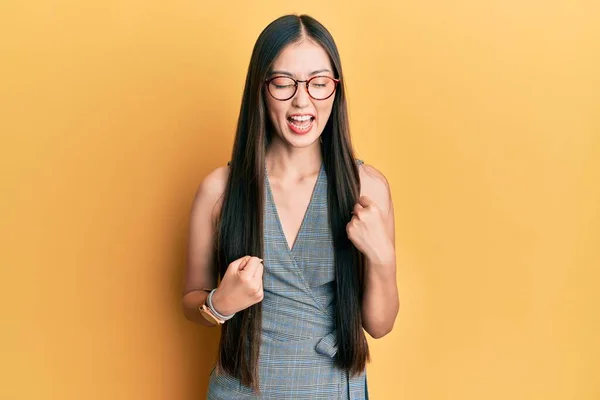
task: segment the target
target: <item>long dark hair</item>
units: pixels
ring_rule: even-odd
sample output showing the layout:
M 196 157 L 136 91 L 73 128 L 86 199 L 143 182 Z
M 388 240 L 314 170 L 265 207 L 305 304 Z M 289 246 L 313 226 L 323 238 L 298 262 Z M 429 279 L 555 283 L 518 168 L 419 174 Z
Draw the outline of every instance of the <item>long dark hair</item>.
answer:
M 263 257 L 264 171 L 266 150 L 271 135 L 265 104 L 264 82 L 275 59 L 287 45 L 307 39 L 319 44 L 328 54 L 334 69 L 335 76 L 341 81 L 336 91 L 331 114 L 322 134 L 323 161 L 328 181 L 328 211 L 335 252 L 336 295 L 337 300 L 336 321 L 337 343 L 336 365 L 355 375 L 362 372 L 369 358 L 369 350 L 362 326 L 362 302 L 364 257 L 347 237 L 346 227 L 360 192 L 359 172 L 355 160 L 349 132 L 349 123 L 340 56 L 332 36 L 322 24 L 307 15 L 286 15 L 270 23 L 259 36 L 253 50 L 247 74 L 230 166 L 229 177 L 225 192 L 217 237 L 217 262 L 219 275 L 222 280 L 229 263 L 246 255 Z M 261 333 L 262 303 L 258 303 L 238 313 L 222 327 L 217 369 L 239 378 L 243 384 L 258 390 L 258 363 Z

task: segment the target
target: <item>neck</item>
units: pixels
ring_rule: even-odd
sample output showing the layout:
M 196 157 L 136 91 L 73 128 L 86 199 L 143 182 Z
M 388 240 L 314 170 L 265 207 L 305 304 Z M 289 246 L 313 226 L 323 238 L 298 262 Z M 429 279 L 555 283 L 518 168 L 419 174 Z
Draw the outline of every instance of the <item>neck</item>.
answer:
M 266 151 L 266 165 L 269 176 L 273 176 L 291 178 L 303 177 L 312 175 L 319 171 L 322 161 L 321 142 L 317 140 L 309 146 L 302 148 L 293 147 L 286 144 L 279 138 L 275 138 L 270 144 Z

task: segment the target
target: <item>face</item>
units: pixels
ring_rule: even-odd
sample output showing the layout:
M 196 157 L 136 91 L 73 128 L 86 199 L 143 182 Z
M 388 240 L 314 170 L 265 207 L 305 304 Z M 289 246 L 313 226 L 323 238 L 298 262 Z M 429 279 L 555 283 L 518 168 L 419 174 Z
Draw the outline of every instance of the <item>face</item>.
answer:
M 316 100 L 307 94 L 306 83 L 300 82 L 297 90 L 293 97 L 283 101 L 275 99 L 265 87 L 265 96 L 268 115 L 274 128 L 273 139 L 279 138 L 289 145 L 296 147 L 305 147 L 317 142 L 331 114 L 335 93 L 325 100 Z M 315 76 L 326 76 L 334 78 L 333 68 L 327 54 L 323 48 L 307 39 L 301 42 L 288 45 L 274 62 L 267 78 L 278 76 L 288 76 L 298 80 L 307 80 Z M 319 94 L 327 90 L 325 85 L 334 83 L 318 78 L 311 82 L 311 94 L 315 95 L 320 98 Z M 283 81 L 274 81 L 270 86 L 272 92 L 285 93 L 286 89 L 282 85 Z M 288 96 L 277 96 L 282 99 Z

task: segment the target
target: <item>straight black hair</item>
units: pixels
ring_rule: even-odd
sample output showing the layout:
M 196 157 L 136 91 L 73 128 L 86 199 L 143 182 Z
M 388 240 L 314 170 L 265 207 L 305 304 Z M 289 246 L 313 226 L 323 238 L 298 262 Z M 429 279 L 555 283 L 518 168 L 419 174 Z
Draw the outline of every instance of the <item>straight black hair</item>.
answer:
M 342 68 L 339 54 L 332 35 L 321 23 L 307 15 L 286 15 L 270 23 L 259 36 L 253 50 L 246 79 L 231 159 L 228 182 L 225 190 L 217 237 L 217 268 L 221 280 L 230 262 L 246 255 L 263 257 L 264 175 L 265 156 L 271 133 L 266 110 L 264 82 L 274 61 L 286 46 L 306 40 L 316 43 L 326 51 L 334 68 L 335 77 L 341 80 L 335 94 L 332 112 L 321 136 L 324 168 L 328 179 L 328 202 L 329 220 L 335 251 L 337 353 L 335 357 L 336 365 L 354 375 L 362 373 L 369 358 L 369 349 L 362 326 L 362 309 L 364 257 L 347 237 L 346 226 L 351 220 L 351 213 L 360 193 L 359 174 L 351 142 Z M 258 363 L 261 337 L 262 303 L 258 303 L 238 313 L 222 327 L 217 369 L 239 378 L 242 383 L 258 391 Z

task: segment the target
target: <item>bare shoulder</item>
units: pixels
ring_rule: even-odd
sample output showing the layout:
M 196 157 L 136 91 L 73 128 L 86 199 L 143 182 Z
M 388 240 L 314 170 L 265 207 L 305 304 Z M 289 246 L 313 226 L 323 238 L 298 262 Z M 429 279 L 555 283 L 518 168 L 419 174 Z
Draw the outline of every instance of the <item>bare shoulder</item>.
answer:
M 373 166 L 365 163 L 359 167 L 359 173 L 361 185 L 361 196 L 366 196 L 372 199 L 385 214 L 389 213 L 391 206 L 391 194 L 389 182 L 382 172 Z
M 226 188 L 229 175 L 229 167 L 223 166 L 215 169 L 204 178 L 200 184 L 197 190 L 194 201 L 194 209 L 205 208 L 205 207 L 210 208 L 213 219 L 220 214 L 223 196 Z
M 212 197 L 217 197 L 221 196 L 224 192 L 226 187 L 227 181 L 229 174 L 229 167 L 225 166 L 222 166 L 215 169 L 206 176 L 201 183 L 199 187 L 199 192 L 201 192 Z

